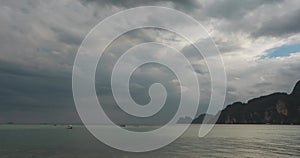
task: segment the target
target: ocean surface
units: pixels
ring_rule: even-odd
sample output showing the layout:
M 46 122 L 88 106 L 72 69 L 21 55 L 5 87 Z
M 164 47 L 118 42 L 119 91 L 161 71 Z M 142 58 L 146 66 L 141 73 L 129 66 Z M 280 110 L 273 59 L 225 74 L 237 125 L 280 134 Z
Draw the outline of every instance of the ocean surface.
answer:
M 123 152 L 109 147 L 103 144 L 96 139 L 86 130 L 84 126 L 76 126 L 71 130 L 66 129 L 66 126 L 60 125 L 56 126 L 50 125 L 0 125 L 0 158 L 108 158 L 112 157 L 119 158 L 136 158 L 169 158 L 177 158 L 224 157 L 273 157 L 300 157 L 300 126 L 272 125 L 216 125 L 212 131 L 204 138 L 198 138 L 197 134 L 199 129 L 200 125 L 192 125 L 186 133 L 174 142 L 167 146 L 161 149 L 144 153 L 135 153 Z M 140 127 L 127 127 L 130 128 L 139 128 L 137 130 L 150 127 L 138 126 Z

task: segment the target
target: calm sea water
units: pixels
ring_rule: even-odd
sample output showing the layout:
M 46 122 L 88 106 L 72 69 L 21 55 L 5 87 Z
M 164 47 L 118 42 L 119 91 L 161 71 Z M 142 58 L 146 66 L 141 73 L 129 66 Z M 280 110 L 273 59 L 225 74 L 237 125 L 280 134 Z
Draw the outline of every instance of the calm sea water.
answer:
M 65 126 L 37 125 L 0 125 L 0 157 L 3 158 L 63 158 L 86 158 L 135 157 L 139 158 L 148 157 L 155 158 L 180 157 L 189 157 L 193 158 L 206 157 L 291 157 L 300 157 L 300 126 L 268 125 L 216 125 L 214 129 L 204 138 L 198 138 L 197 133 L 200 125 L 193 125 L 184 135 L 174 142 L 166 147 L 155 151 L 143 153 L 131 153 L 119 151 L 111 148 L 103 144 L 97 140 L 82 126 L 76 126 L 71 130 L 67 130 Z M 150 128 L 141 126 L 132 128 Z

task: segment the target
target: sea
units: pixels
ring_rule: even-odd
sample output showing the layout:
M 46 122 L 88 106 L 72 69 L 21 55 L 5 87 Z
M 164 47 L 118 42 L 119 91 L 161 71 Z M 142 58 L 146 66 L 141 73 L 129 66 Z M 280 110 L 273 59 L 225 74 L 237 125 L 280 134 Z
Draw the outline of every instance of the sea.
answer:
M 202 138 L 198 138 L 198 132 L 200 125 L 191 125 L 189 129 L 179 138 L 175 141 L 167 146 L 157 150 L 143 153 L 134 153 L 121 151 L 110 147 L 100 142 L 82 125 L 76 125 L 71 129 L 67 129 L 65 125 L 0 125 L 0 158 L 199 158 L 204 157 L 213 158 L 236 157 L 240 158 L 247 157 L 252 158 L 270 157 L 274 158 L 295 157 L 300 157 L 300 126 L 294 125 L 216 125 L 208 135 Z M 149 127 L 145 126 L 127 127 L 124 128 L 138 128 L 137 131 Z

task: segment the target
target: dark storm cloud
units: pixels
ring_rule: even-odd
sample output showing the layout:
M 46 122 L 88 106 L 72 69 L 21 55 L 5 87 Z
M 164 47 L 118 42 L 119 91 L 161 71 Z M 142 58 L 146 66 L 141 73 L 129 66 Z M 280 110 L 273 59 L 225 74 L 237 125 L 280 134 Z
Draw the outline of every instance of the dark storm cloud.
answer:
M 42 68 L 38 69 L 35 67 L 30 67 L 28 66 L 24 67 L 24 66 L 17 63 L 7 62 L 9 61 L 0 60 L 0 72 L 1 74 L 5 74 L 17 76 L 24 76 L 36 78 L 45 78 L 43 79 L 55 78 L 66 79 L 71 77 L 70 72 L 62 70 L 58 70 L 56 69 L 54 70 Z
M 85 30 L 77 31 L 73 29 L 77 27 L 71 27 L 70 18 L 63 14 L 57 6 L 55 13 L 51 8 L 53 4 L 47 4 L 41 1 L 35 1 L 1 1 L 0 20 L 0 81 L 1 85 L 0 96 L 0 121 L 5 122 L 9 121 L 38 123 L 43 121 L 48 122 L 79 122 L 74 105 L 72 97 L 71 80 L 71 69 L 76 50 L 80 43 L 80 38 Z

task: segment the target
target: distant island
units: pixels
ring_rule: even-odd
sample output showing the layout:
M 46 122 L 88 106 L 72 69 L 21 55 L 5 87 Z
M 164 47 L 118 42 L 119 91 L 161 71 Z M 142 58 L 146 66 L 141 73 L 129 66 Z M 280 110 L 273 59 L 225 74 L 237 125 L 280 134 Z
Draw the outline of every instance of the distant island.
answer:
M 293 90 L 291 94 L 283 93 L 274 93 L 266 96 L 262 96 L 254 99 L 249 100 L 247 103 L 237 102 L 227 106 L 226 108 L 220 111 L 220 115 L 216 123 L 219 124 L 283 124 L 287 125 L 294 124 L 300 125 L 300 81 L 298 81 Z M 202 114 L 191 122 L 194 124 L 201 124 L 205 116 L 208 115 L 209 118 L 213 119 L 216 116 L 208 114 Z

